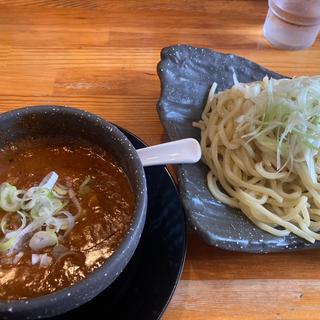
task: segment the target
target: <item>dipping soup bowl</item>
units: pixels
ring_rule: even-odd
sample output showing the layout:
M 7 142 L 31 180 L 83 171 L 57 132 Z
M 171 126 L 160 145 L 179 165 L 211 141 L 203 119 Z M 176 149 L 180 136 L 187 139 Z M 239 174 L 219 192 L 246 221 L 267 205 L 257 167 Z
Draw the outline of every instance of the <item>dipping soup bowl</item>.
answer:
M 147 190 L 144 169 L 134 147 L 122 132 L 113 125 L 99 117 L 81 110 L 67 107 L 45 106 L 38 106 L 14 110 L 0 115 L 0 147 L 24 138 L 51 137 L 60 136 L 82 139 L 112 153 L 116 160 L 124 170 L 129 179 L 135 198 L 135 206 L 132 221 L 127 233 L 116 250 L 105 262 L 102 266 L 82 280 L 71 286 L 46 295 L 26 300 L 18 300 L 0 301 L 0 319 L 28 319 L 43 318 L 61 314 L 77 307 L 90 300 L 110 285 L 126 266 L 133 254 L 138 244 L 144 226 L 147 206 Z
M 116 250 L 105 262 L 101 267 L 91 273 L 87 277 L 72 285 L 49 294 L 34 298 L 19 300 L 0 300 L 0 319 L 37 319 L 49 317 L 64 313 L 87 302 L 104 290 L 113 282 L 126 266 L 138 245 L 145 222 L 147 206 L 147 190 L 145 174 L 143 166 L 170 163 L 195 162 L 200 159 L 201 152 L 198 143 L 192 139 L 187 139 L 162 145 L 141 149 L 137 152 L 132 144 L 120 130 L 112 124 L 101 118 L 85 111 L 69 107 L 51 106 L 37 106 L 13 110 L 0 115 L 0 148 L 5 146 L 9 143 L 15 142 L 27 138 L 34 139 L 42 137 L 54 138 L 56 136 L 84 140 L 112 153 L 116 160 L 124 170 L 130 182 L 135 198 L 135 204 L 132 221 L 125 236 Z

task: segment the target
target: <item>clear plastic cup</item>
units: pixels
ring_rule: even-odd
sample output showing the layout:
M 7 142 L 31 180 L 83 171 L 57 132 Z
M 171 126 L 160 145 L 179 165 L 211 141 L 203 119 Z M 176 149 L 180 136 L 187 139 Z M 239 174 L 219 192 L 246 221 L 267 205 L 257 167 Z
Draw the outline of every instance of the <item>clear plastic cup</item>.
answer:
M 318 33 L 320 30 L 320 0 L 269 0 L 269 10 L 264 24 L 263 31 L 265 37 L 271 44 L 282 49 L 295 50 L 300 50 L 312 46 L 317 37 Z

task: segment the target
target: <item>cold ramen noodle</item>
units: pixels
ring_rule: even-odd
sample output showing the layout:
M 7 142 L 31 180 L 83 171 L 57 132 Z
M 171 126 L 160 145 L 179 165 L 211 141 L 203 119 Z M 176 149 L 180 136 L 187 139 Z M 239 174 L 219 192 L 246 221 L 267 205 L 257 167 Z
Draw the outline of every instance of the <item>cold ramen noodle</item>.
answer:
M 254 223 L 260 228 L 276 236 L 285 236 L 292 233 L 312 243 L 320 238 L 320 185 L 319 181 L 320 163 L 320 77 L 305 77 L 278 80 L 265 78 L 261 81 L 246 84 L 239 83 L 234 76 L 235 85 L 231 89 L 216 93 L 217 83 L 213 84 L 200 121 L 193 125 L 201 129 L 201 144 L 204 161 L 210 169 L 207 178 L 208 187 L 215 198 L 226 204 L 239 209 Z
M 91 272 L 100 267 L 115 250 L 128 230 L 132 219 L 134 204 L 134 197 L 129 181 L 123 170 L 109 153 L 96 147 L 88 146 L 83 142 L 48 141 L 49 140 L 25 141 L 6 147 L 0 151 L 0 225 L 0 299 L 23 299 L 43 295 L 71 285 L 84 278 Z

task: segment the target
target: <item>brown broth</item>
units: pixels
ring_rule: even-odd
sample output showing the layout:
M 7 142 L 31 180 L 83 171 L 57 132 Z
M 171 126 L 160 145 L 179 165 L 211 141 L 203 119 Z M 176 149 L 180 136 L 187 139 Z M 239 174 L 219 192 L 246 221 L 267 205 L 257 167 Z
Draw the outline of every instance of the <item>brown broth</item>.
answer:
M 76 142 L 71 143 L 40 141 L 26 141 L 0 150 L 0 183 L 7 181 L 22 190 L 39 184 L 44 176 L 51 171 L 57 172 L 59 176 L 58 182 L 66 185 L 67 181 L 72 181 L 72 187 L 75 191 L 80 202 L 83 212 L 72 230 L 61 243 L 66 247 L 77 254 L 69 255 L 53 261 L 47 268 L 31 264 L 31 250 L 26 244 L 23 250 L 24 254 L 17 265 L 9 264 L 4 264 L 5 258 L 0 256 L 0 299 L 4 300 L 13 299 L 25 299 L 47 294 L 68 286 L 84 278 L 91 272 L 101 266 L 104 262 L 116 249 L 129 228 L 132 219 L 134 204 L 134 195 L 127 177 L 122 169 L 113 158 L 111 154 L 96 147 L 88 147 L 83 143 Z M 78 191 L 81 184 L 87 176 L 91 176 L 90 185 L 91 191 L 83 196 L 79 196 Z M 52 254 L 52 247 L 38 252 Z M 75 208 L 69 205 L 68 210 L 74 213 Z M 0 220 L 4 214 L 0 209 Z M 4 237 L 0 232 L 0 238 Z

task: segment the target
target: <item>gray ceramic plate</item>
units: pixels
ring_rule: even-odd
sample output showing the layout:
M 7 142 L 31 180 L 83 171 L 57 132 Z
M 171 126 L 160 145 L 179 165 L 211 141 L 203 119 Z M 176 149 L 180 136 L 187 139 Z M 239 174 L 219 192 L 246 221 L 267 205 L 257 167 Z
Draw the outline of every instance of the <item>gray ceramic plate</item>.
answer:
M 178 45 L 162 49 L 161 60 L 158 66 L 158 72 L 161 82 L 161 96 L 158 103 L 158 111 L 162 122 L 171 140 L 189 137 L 200 138 L 200 130 L 192 128 L 192 122 L 199 120 L 202 110 L 207 98 L 208 91 L 213 82 L 218 82 L 218 91 L 230 88 L 233 84 L 232 72 L 235 72 L 240 82 L 249 82 L 262 79 L 266 75 L 276 78 L 284 77 L 238 56 L 219 53 L 206 49 L 182 45 Z M 200 162 L 193 165 L 181 165 L 177 167 L 181 197 L 191 227 L 209 244 L 229 250 L 253 252 L 274 252 L 288 250 L 297 250 L 320 247 L 320 241 L 312 245 L 292 235 L 285 237 L 275 237 L 257 228 L 239 211 L 220 203 L 213 198 L 207 189 L 206 180 L 207 167 Z

